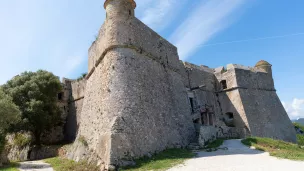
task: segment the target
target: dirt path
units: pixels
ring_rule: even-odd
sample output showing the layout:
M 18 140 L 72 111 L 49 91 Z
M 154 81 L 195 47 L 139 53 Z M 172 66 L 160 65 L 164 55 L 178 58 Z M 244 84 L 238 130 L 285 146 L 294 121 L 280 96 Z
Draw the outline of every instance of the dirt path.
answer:
M 219 150 L 212 152 L 198 152 L 198 156 L 196 158 L 186 161 L 184 165 L 180 165 L 173 168 L 169 169 L 169 171 L 304 171 L 304 162 L 298 161 L 293 161 L 284 159 L 280 159 L 273 157 L 269 156 L 269 153 L 251 149 L 241 143 L 240 140 L 228 140 L 220 147 L 224 149 L 228 147 L 228 150 Z
M 21 162 L 20 165 L 19 170 L 22 171 L 53 171 L 52 167 L 48 164 L 42 161 L 29 161 L 27 162 Z

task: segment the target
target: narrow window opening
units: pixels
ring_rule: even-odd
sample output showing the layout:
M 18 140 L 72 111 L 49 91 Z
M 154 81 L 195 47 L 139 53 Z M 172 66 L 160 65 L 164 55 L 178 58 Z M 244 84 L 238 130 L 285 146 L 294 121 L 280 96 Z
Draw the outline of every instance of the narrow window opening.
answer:
M 58 93 L 58 100 L 62 100 L 63 96 L 63 95 L 62 91 L 61 93 Z
M 227 81 L 225 80 L 223 80 L 219 83 L 221 83 L 223 89 L 227 89 Z
M 189 97 L 191 98 L 189 98 L 192 112 L 194 112 L 194 103 L 193 98 Z
M 213 119 L 214 121 L 213 113 L 208 113 L 209 115 L 209 125 L 212 126 L 213 126 L 213 122 L 214 124 Z
M 132 12 L 133 11 L 129 10 L 129 15 L 132 16 Z

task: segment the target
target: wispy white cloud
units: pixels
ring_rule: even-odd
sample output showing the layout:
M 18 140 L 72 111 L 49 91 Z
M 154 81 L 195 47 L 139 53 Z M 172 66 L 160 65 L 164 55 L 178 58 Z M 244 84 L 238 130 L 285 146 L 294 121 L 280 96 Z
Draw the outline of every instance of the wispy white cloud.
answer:
M 74 78 L 78 75 L 86 70 L 86 66 L 87 50 L 104 18 L 104 11 L 102 7 L 103 3 L 98 0 L 92 0 L 89 2 L 68 0 L 64 1 L 56 0 L 48 1 L 30 0 L 26 1 L 22 0 L 12 0 L 8 1 L 0 1 L 0 49 L 1 71 L 6 71 L 0 73 L 0 85 L 4 83 L 12 77 L 25 71 L 35 71 L 39 69 L 44 69 L 54 73 L 56 76 Z M 85 11 L 80 14 L 79 11 Z
M 194 10 L 189 15 L 185 20 L 174 32 L 170 37 L 170 41 L 177 46 L 179 51 L 179 55 L 182 60 L 186 60 L 191 55 L 197 51 L 200 47 L 200 46 L 206 42 L 220 31 L 229 26 L 230 22 L 227 20 L 230 15 L 243 4 L 244 4 L 245 0 L 205 0 L 200 2 Z
M 181 10 L 183 5 L 186 1 L 187 0 L 140 0 L 142 1 L 137 1 L 138 8 L 137 6 L 138 14 L 139 18 L 146 24 L 153 29 L 160 31 L 166 28 L 169 24 L 175 20 L 173 19 L 177 16 L 176 14 Z
M 291 120 L 292 119 L 304 118 L 304 99 L 300 99 L 294 98 L 292 102 L 288 103 L 289 102 L 282 102 L 284 107 L 286 110 Z

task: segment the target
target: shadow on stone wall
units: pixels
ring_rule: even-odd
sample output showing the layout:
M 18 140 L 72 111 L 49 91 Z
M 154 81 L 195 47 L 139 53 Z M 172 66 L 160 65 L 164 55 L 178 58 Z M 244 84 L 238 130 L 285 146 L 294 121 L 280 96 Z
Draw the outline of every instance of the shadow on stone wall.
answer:
M 221 110 L 221 114 L 219 118 L 224 124 L 226 126 L 219 126 L 223 133 L 225 138 L 245 138 L 246 136 L 250 136 L 250 132 L 237 108 L 230 99 L 226 92 L 222 91 L 221 85 L 216 78 L 216 88 L 217 92 L 216 93 L 217 101 L 219 105 Z M 238 96 L 238 90 L 233 90 L 227 93 L 232 93 L 231 97 L 232 96 Z M 241 104 L 241 97 L 239 100 L 240 106 Z M 235 93 L 235 95 L 232 94 Z
M 69 103 L 68 106 L 69 106 L 68 109 L 69 109 L 67 117 L 65 126 L 64 127 L 64 141 L 68 143 L 71 143 L 75 141 L 79 126 L 77 120 L 77 110 L 76 105 L 77 101 L 73 101 L 75 100 L 72 98 Z

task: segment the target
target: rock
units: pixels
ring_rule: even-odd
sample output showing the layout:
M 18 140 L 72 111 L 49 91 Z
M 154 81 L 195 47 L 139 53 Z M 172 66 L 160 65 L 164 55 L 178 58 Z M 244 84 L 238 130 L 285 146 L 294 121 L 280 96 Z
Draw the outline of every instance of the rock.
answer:
M 199 138 L 199 145 L 200 147 L 204 147 L 208 142 L 212 142 L 212 141 L 216 140 L 217 136 L 216 137 L 217 133 L 217 129 L 215 127 L 211 126 L 202 126 L 200 127 Z
M 108 167 L 108 171 L 116 171 L 117 170 L 116 166 L 112 165 L 109 165 Z

